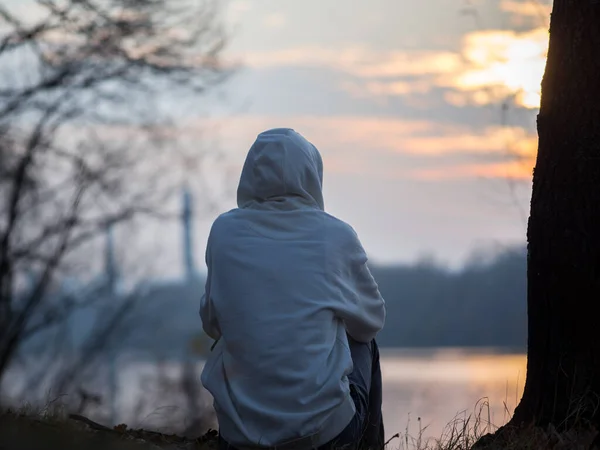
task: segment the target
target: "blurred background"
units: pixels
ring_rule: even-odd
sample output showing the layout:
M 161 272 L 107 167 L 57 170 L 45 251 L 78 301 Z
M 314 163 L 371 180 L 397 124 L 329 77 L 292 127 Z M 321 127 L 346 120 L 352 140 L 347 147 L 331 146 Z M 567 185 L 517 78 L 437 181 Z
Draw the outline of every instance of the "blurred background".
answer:
M 272 127 L 292 127 L 312 141 L 324 156 L 326 210 L 354 225 L 370 257 L 372 271 L 388 304 L 387 326 L 380 336 L 383 355 L 385 421 L 388 436 L 400 431 L 437 437 L 457 413 L 467 415 L 483 407 L 497 426 L 505 422 L 518 402 L 525 377 L 526 315 L 526 260 L 525 235 L 532 172 L 537 144 L 535 124 L 547 48 L 550 7 L 549 0 L 375 0 L 368 2 L 356 0 L 0 0 L 0 402 L 5 406 L 60 404 L 108 425 L 122 423 L 193 435 L 215 426 L 209 397 L 198 382 L 203 360 L 211 343 L 202 333 L 197 310 L 205 277 L 204 252 L 209 227 L 218 214 L 235 207 L 235 191 L 245 154 L 258 133 Z

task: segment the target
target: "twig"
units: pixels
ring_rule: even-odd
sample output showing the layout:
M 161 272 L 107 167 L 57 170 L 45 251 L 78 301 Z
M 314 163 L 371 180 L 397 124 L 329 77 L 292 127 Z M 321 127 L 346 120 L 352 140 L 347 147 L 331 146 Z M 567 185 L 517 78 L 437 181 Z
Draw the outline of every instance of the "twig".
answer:
M 384 443 L 384 447 L 386 447 L 392 440 L 396 438 L 400 438 L 400 434 L 398 433 L 395 434 Z
M 87 425 L 91 428 L 95 430 L 102 431 L 107 431 L 117 433 L 116 431 L 110 428 L 93 421 L 88 418 L 78 414 L 69 414 L 69 419 L 85 423 Z

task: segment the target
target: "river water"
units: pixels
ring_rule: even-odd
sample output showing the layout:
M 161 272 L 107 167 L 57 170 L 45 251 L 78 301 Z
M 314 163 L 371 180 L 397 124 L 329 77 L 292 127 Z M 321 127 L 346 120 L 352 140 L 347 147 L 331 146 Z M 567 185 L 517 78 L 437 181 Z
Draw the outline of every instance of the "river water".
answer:
M 416 438 L 420 433 L 424 439 L 440 437 L 448 423 L 456 419 L 460 422 L 471 413 L 497 426 L 504 424 L 509 418 L 521 396 L 525 378 L 526 358 L 524 354 L 512 353 L 495 349 L 479 349 L 454 348 L 450 349 L 381 349 L 383 383 L 383 411 L 387 438 L 399 432 L 404 442 L 407 434 Z M 195 394 L 185 396 L 181 394 L 181 364 L 148 362 L 135 362 L 128 358 L 121 358 L 106 375 L 99 376 L 88 388 L 93 392 L 103 391 L 103 406 L 89 416 L 105 423 L 127 423 L 131 426 L 149 427 L 175 426 L 185 420 L 187 403 Z M 24 379 L 23 374 L 12 373 L 15 388 Z M 199 379 L 201 363 L 192 367 L 192 378 Z M 210 398 L 202 388 L 198 387 L 206 405 L 210 404 Z M 112 393 L 100 386 L 114 386 Z
M 419 427 L 424 428 L 423 437 L 439 438 L 449 423 L 456 419 L 460 422 L 471 414 L 497 426 L 503 425 L 510 417 L 522 394 L 526 370 L 526 355 L 491 349 L 443 349 L 421 350 L 383 349 L 382 354 L 382 368 L 384 388 L 383 412 L 387 438 L 398 432 L 405 434 L 408 427 L 408 434 L 414 437 L 419 436 Z

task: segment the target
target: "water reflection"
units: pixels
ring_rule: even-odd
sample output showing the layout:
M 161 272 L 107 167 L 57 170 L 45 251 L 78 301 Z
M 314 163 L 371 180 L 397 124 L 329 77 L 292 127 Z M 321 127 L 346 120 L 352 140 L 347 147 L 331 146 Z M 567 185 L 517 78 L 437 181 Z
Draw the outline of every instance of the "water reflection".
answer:
M 479 400 L 487 396 L 491 423 L 499 426 L 507 421 L 521 396 L 525 378 L 526 357 L 522 354 L 513 354 L 492 349 L 458 349 L 412 350 L 408 349 L 381 349 L 381 357 L 384 387 L 383 398 L 384 418 L 387 438 L 398 432 L 405 433 L 408 427 L 409 434 L 416 437 L 419 433 L 419 416 L 421 428 L 427 427 L 423 434 L 424 438 L 440 436 L 444 428 L 458 413 L 471 414 Z M 141 427 L 172 432 L 178 430 L 189 421 L 189 411 L 185 408 L 189 400 L 181 386 L 184 365 L 179 363 L 141 360 L 123 354 L 115 368 L 115 392 L 110 392 L 106 367 L 101 367 L 86 380 L 85 389 L 106 399 L 114 399 L 114 403 L 106 402 L 84 413 L 94 420 L 111 425 L 124 422 L 135 428 Z M 23 402 L 23 392 L 35 395 L 27 386 L 26 367 L 8 374 L 7 389 Z M 192 377 L 199 383 L 202 363 L 194 363 Z M 211 398 L 205 390 L 201 399 L 195 399 L 210 409 Z M 48 392 L 49 386 L 39 386 L 39 393 Z M 482 412 L 487 419 L 487 409 Z M 397 444 L 389 448 L 399 448 Z
M 494 349 L 440 349 L 426 350 L 382 349 L 382 367 L 384 387 L 384 413 L 387 438 L 398 432 L 407 432 L 416 437 L 419 433 L 419 427 L 426 428 L 423 433 L 424 437 L 439 437 L 447 423 L 453 420 L 457 414 L 467 415 L 475 412 L 482 406 L 481 399 L 486 398 L 490 408 L 484 407 L 483 414 L 495 425 L 502 425 L 508 420 L 521 396 L 525 378 L 526 358 L 525 354 L 509 353 Z M 420 425 L 417 418 L 421 418 Z

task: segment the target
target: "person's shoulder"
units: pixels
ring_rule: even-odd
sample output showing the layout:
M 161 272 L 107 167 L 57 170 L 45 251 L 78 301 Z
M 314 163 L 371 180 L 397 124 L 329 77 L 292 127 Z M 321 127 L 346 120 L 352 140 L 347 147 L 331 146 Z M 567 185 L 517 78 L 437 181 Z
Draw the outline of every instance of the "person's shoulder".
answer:
M 330 214 L 325 213 L 327 218 L 328 241 L 339 246 L 345 247 L 346 246 L 360 246 L 358 235 L 354 228 L 348 223 Z
M 356 233 L 353 227 L 349 224 L 343 220 L 337 217 L 325 212 L 324 215 L 326 219 L 328 225 L 331 229 L 343 234 L 348 235 L 352 235 Z
M 234 226 L 235 221 L 236 222 L 239 215 L 239 208 L 235 208 L 220 214 L 214 221 L 211 227 L 210 233 L 210 237 L 214 238 L 215 236 L 224 232 L 232 226 Z
M 220 214 L 216 219 L 215 218 L 214 224 L 221 223 L 227 223 L 230 221 L 235 220 L 235 219 L 239 214 L 240 210 L 239 208 L 235 208 Z

